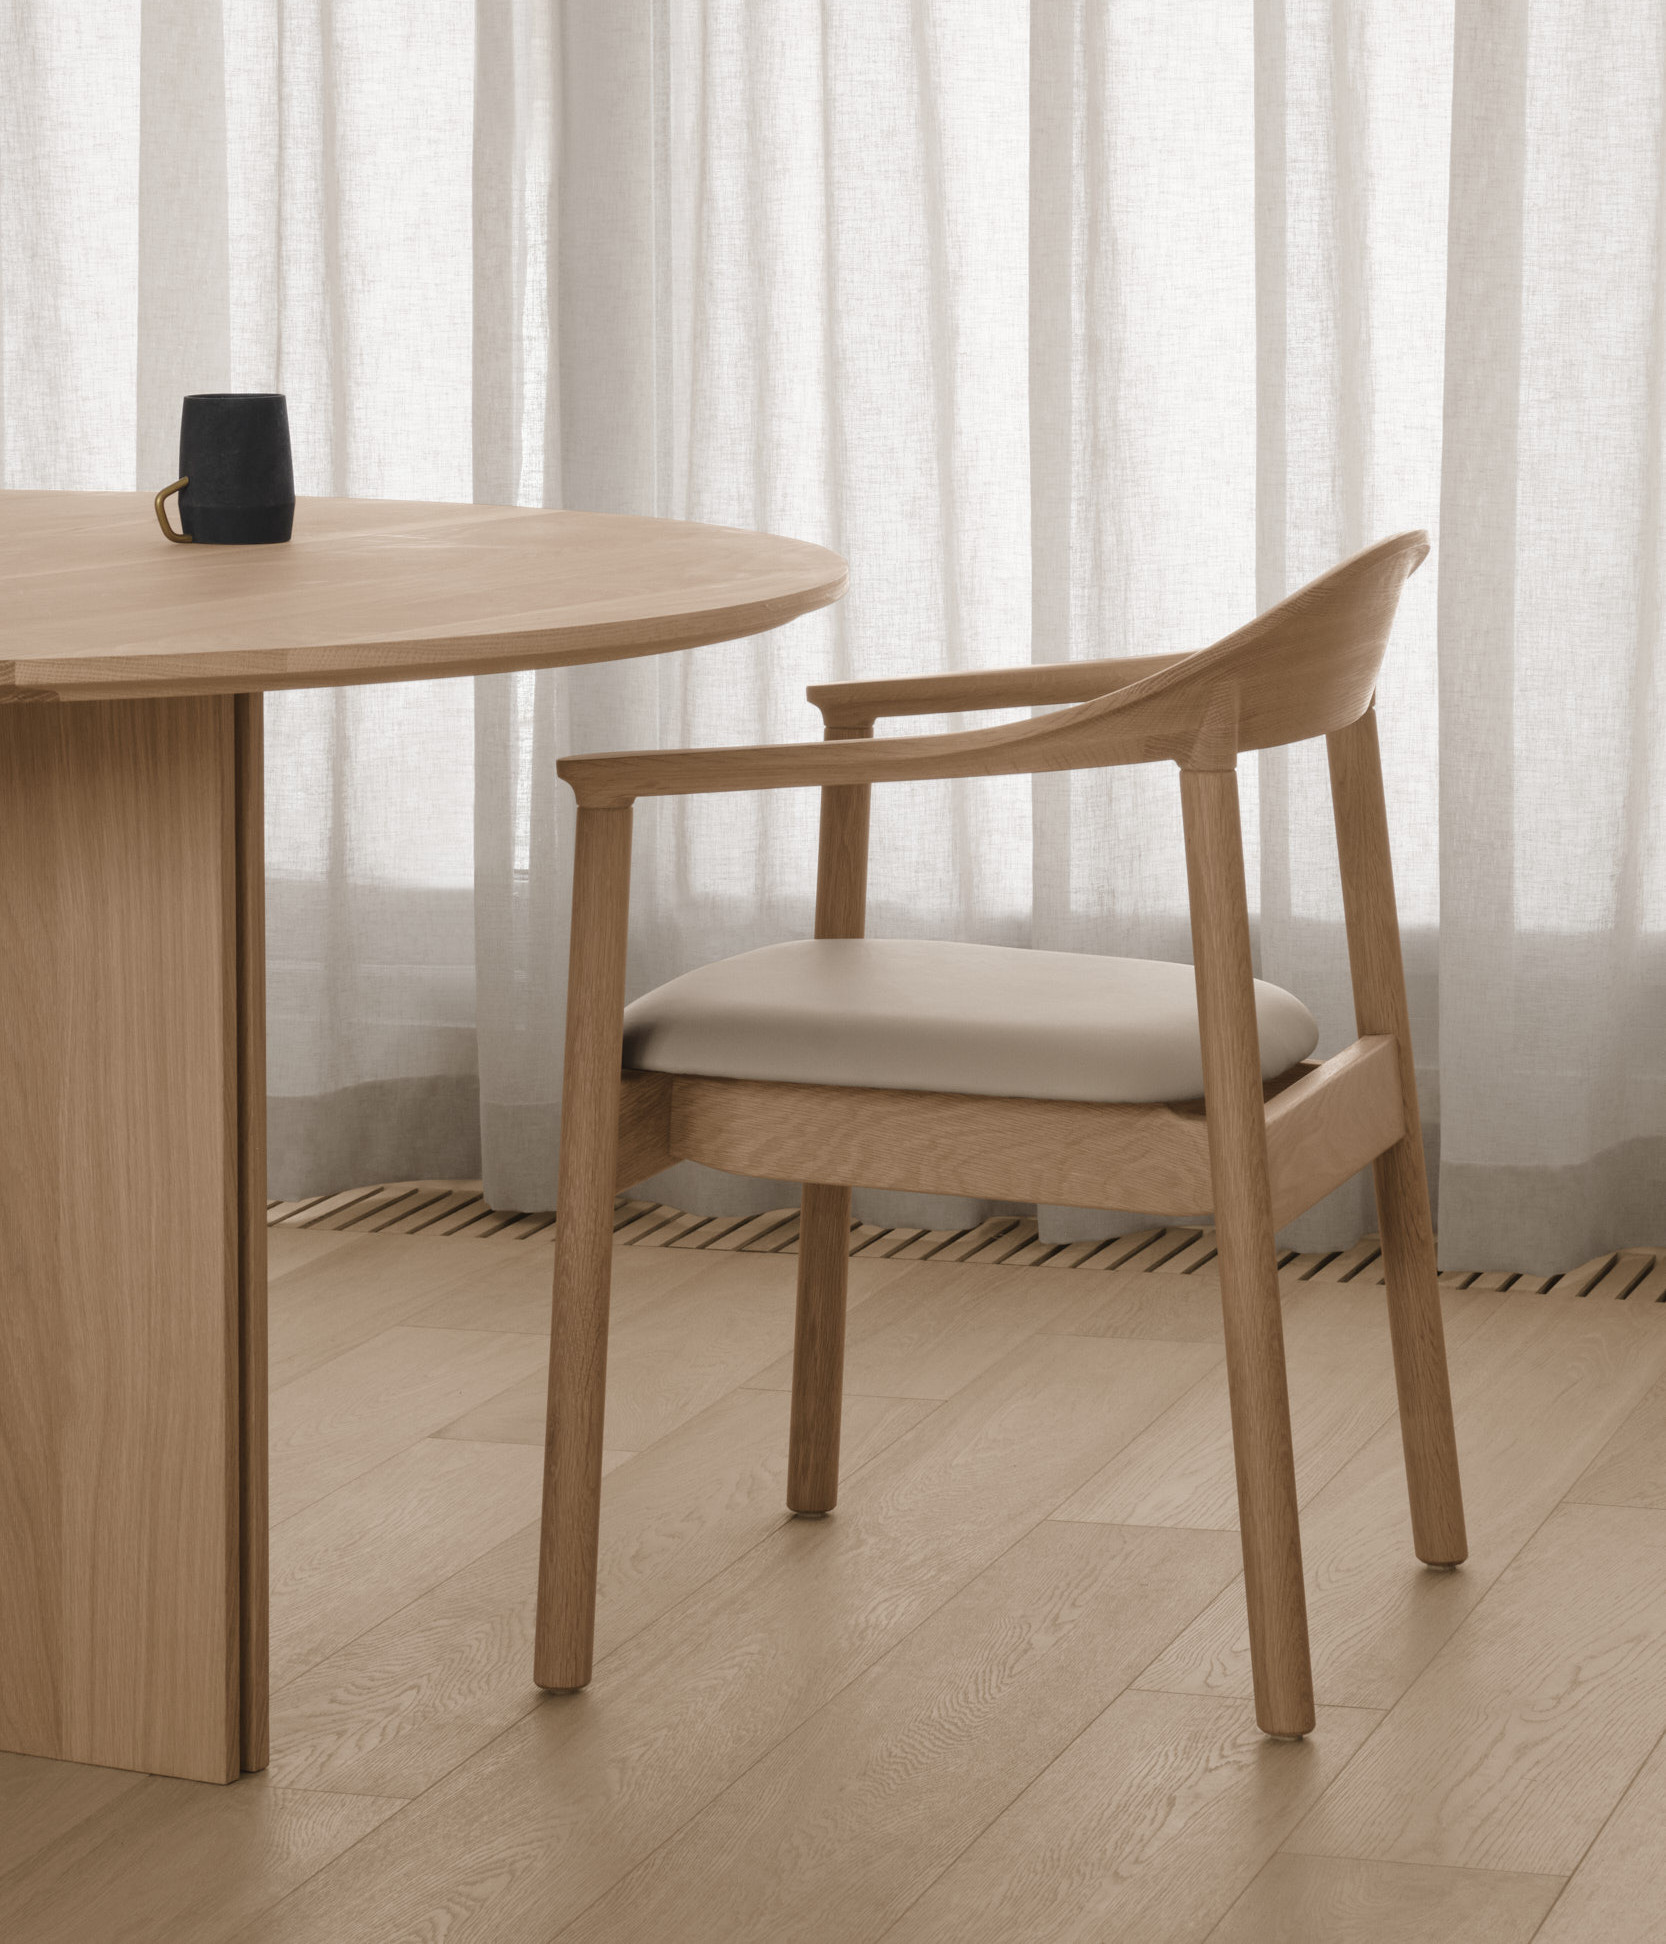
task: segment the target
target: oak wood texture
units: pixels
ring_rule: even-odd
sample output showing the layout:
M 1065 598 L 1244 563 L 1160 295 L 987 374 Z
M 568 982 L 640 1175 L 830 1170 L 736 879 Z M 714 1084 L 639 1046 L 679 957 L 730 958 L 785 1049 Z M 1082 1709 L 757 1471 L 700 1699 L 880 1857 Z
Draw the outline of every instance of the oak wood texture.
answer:
M 1453 1573 L 1406 1572 L 1409 1538 L 1400 1429 L 1391 1414 L 1303 1507 L 1303 1537 L 1318 1702 L 1369 1707 L 1389 1707 L 1486 1597 L 1500 1574 L 1666 1368 L 1660 1329 L 1666 1310 L 1552 1295 L 1460 1293 L 1476 1307 L 1452 1332 L 1451 1365 L 1463 1446 L 1465 1493 L 1475 1520 L 1475 1544 L 1463 1570 Z M 1250 1681 L 1242 1602 L 1236 1589 L 1213 1604 L 1140 1679 L 1154 1688 L 1218 1694 L 1248 1694 Z
M 1425 1863 L 1567 1875 L 1574 1870 L 1620 1796 L 1666 1730 L 1666 1519 L 1634 1508 L 1568 1507 L 1553 1512 L 1463 1627 L 1397 1702 L 1346 1777 L 1291 1838 L 1292 1849 Z
M 871 740 L 861 736 L 812 744 L 595 754 L 562 759 L 556 767 L 582 805 L 619 806 L 638 796 L 837 785 L 1044 771 L 1173 760 L 1187 767 L 1229 767 L 1238 752 L 1280 745 L 1344 728 L 1368 708 L 1403 581 L 1428 553 L 1426 534 L 1394 535 L 1340 564 L 1212 647 L 1164 662 L 1142 679 L 1051 714 L 994 728 L 942 735 Z M 856 726 L 866 717 L 866 698 L 858 698 Z
M 1355 1289 L 1280 1277 L 1298 1501 L 1305 1510 L 1331 1479 L 1394 1418 L 1395 1390 L 1384 1305 Z M 1124 1524 L 1233 1529 L 1239 1524 L 1229 1396 L 1224 1363 L 1130 1444 L 1068 1502 L 1057 1516 Z M 1192 1306 L 1169 1297 L 1168 1290 L 1201 1283 L 1200 1298 L 1214 1298 L 1215 1324 L 1213 1339 L 1222 1339 L 1216 1270 L 1211 1276 L 1175 1279 L 1154 1275 L 1110 1279 L 1119 1286 L 1092 1306 L 1074 1299 L 1044 1327 L 1062 1334 L 1194 1335 Z M 1485 1297 L 1452 1290 L 1442 1298 L 1454 1342 L 1481 1326 L 1496 1307 Z M 1144 1304 L 1130 1300 L 1150 1291 Z
M 156 531 L 148 494 L 0 492 L 0 702 L 247 691 L 426 678 L 612 660 L 756 634 L 839 598 L 847 581 L 845 562 L 817 545 L 729 528 L 586 512 L 366 500 L 299 500 L 293 541 L 273 548 L 169 547 Z
M 668 1140 L 671 1097 L 670 1076 L 644 1072 L 623 1073 L 614 1187 L 620 1192 L 670 1167 L 675 1159 Z
M 108 1809 L 69 1830 L 33 1858 L 27 1869 L 0 1880 L 0 1934 L 27 1944 L 57 1944 L 76 1939 L 128 1939 L 156 1944 L 218 1944 L 383 1822 L 401 1806 L 395 1800 L 270 1788 L 250 1778 L 237 1788 L 208 1792 L 182 1781 L 145 1777 Z
M 1666 1512 L 1666 1383 L 1662 1383 L 1642 1401 L 1594 1459 L 1568 1495 L 1570 1499 L 1584 1503 L 1630 1505 Z
M 591 1674 L 607 1345 L 629 892 L 632 815 L 628 808 L 580 811 L 576 835 L 558 1197 L 544 1502 L 535 1680 L 556 1691 L 582 1688 Z
M 1136 1939 L 1187 1944 L 1205 1938 L 1242 1889 L 1376 1725 L 1378 1717 L 1365 1711 L 1325 1710 L 1311 1743 L 1270 1745 L 1231 1707 L 1194 1697 L 1126 1692 L 1098 1717 L 1021 1797 L 962 1853 L 888 1934 L 887 1944 L 989 1944 L 998 1939 Z
M 240 1504 L 240 1312 L 259 1309 L 258 1241 L 240 1259 L 239 1046 L 251 1046 L 237 975 L 239 810 L 237 737 L 230 698 L 0 710 L 0 1212 L 0 1747 L 222 1782 L 241 1767 L 240 1521 L 258 1518 L 258 1480 Z M 251 1664 L 249 1752 L 259 1760 L 259 1687 Z
M 1236 776 L 1232 770 L 1185 770 L 1180 777 L 1220 1281 L 1257 1720 L 1269 1734 L 1300 1738 L 1315 1720 L 1269 1170 Z
M 268 1237 L 264 1206 L 267 1183 L 266 1130 L 264 760 L 262 699 L 256 694 L 233 697 L 235 829 L 237 1093 L 240 1761 L 246 1772 L 266 1768 L 269 1751 Z
M 1299 1739 L 1313 1726 L 1314 1708 L 1274 1229 L 1381 1154 L 1389 1295 L 1417 1553 L 1447 1565 L 1466 1554 L 1383 801 L 1370 703 L 1402 584 L 1428 551 L 1426 536 L 1405 533 L 1354 556 L 1211 649 L 1125 668 L 818 688 L 826 730 L 821 745 L 603 755 L 559 763 L 585 817 L 627 817 L 637 794 L 822 786 L 816 917 L 819 937 L 863 934 L 870 791 L 875 782 L 1166 760 L 1179 763 L 1204 1080 L 1203 1102 L 1124 1106 L 673 1076 L 664 1124 L 658 1092 L 633 1103 L 628 1137 L 608 1146 L 614 1186 L 629 1178 L 639 1152 L 804 1182 L 789 1506 L 822 1514 L 835 1504 L 850 1184 L 1216 1215 L 1209 1251 L 1218 1257 L 1257 1719 L 1269 1735 Z M 1337 1059 L 1262 1083 L 1235 766 L 1240 752 L 1329 734 L 1360 1038 Z M 591 1663 L 581 1604 L 593 1599 L 595 1536 L 569 1502 L 566 1522 L 546 1509 L 536 1663 L 543 1686 L 583 1685 Z M 606 1262 L 590 1247 L 582 1284 L 558 1276 L 548 1438 L 553 1479 L 576 1441 L 599 1454 L 605 1378 L 596 1364 L 580 1399 L 560 1317 L 582 1335 L 606 1302 Z M 1049 715 L 990 731 L 874 742 L 877 714 L 1055 699 L 1099 682 L 1104 692 Z M 574 940 L 605 895 L 608 948 L 623 969 L 629 851 L 575 883 Z M 620 980 L 570 984 L 568 1045 L 620 1046 Z M 576 1216 L 563 1188 L 563 1218 L 601 1235 L 605 1127 L 590 1118 L 572 1133 L 572 1181 L 587 1197 Z M 1005 1223 L 966 1238 L 966 1254 L 1005 1244 Z
M 1660 1913 L 1666 1906 L 1666 1844 L 1660 1837 L 1666 1826 L 1666 1743 L 1664 1739 L 1644 1764 L 1574 1872 L 1538 1936 L 1543 1944 L 1650 1944 L 1659 1935 Z
M 828 736 L 870 733 L 876 719 L 1089 702 L 1177 665 L 1185 656 L 1172 654 L 947 672 L 935 675 L 858 680 L 810 686 L 807 699 L 822 713 Z
M 1529 1944 L 1562 1888 L 1561 1877 L 1445 1868 L 1282 1853 L 1273 1857 L 1210 1935 L 1210 1944 L 1432 1944 Z
M 373 1541 L 370 1597 L 343 1621 L 356 1630 L 277 1689 L 271 1771 L 226 1790 L 0 1755 L 0 1931 L 40 1944 L 109 1936 L 377 1944 L 442 1933 L 451 1944 L 733 1933 L 875 1943 L 886 1930 L 982 1943 L 1114 1935 L 1120 1944 L 1519 1943 L 1557 1897 L 1561 1875 L 1295 1853 L 1293 1826 L 1433 1657 L 1416 1591 L 1446 1599 L 1477 1573 L 1488 1587 L 1600 1450 L 1646 1405 L 1666 1357 L 1666 1304 L 1465 1288 L 1442 1292 L 1479 1543 L 1464 1573 L 1404 1576 L 1407 1520 L 1382 1291 L 1362 1280 L 1317 1283 L 1311 1256 L 1281 1271 L 1298 1452 L 1373 1448 L 1376 1496 L 1355 1494 L 1309 1578 L 1346 1588 L 1355 1619 L 1326 1592 L 1314 1604 L 1320 1676 L 1328 1630 L 1356 1636 L 1373 1672 L 1373 1707 L 1325 1707 L 1304 1745 L 1260 1742 L 1234 1694 L 1116 1687 L 1216 1604 L 1241 1603 L 1232 1532 L 1195 1527 L 1233 1502 L 1220 1341 L 1161 1340 L 1162 1302 L 1218 1296 L 1218 1258 L 1146 1239 L 1164 1264 L 1104 1273 L 852 1259 L 844 1501 L 834 1519 L 798 1523 L 784 1512 L 794 1265 L 771 1255 L 621 1247 L 614 1256 L 614 1317 L 663 1316 L 635 1382 L 669 1396 L 752 1306 L 773 1311 L 779 1355 L 606 1474 L 595 1688 L 587 1698 L 544 1700 L 528 1681 L 538 1531 L 535 1452 L 520 1483 L 468 1466 L 436 1498 L 433 1475 L 384 1463 L 335 1487 L 333 1521 Z M 1658 1747 L 1618 1795 L 1604 1735 L 1617 1694 L 1646 1677 L 1650 1649 L 1581 1658 L 1587 1677 L 1559 1686 L 1554 1657 L 1581 1638 L 1592 1594 L 1635 1571 L 1636 1533 L 1592 1526 L 1567 1574 L 1569 1527 L 1512 1600 L 1542 1603 L 1530 1629 L 1496 1627 L 1467 1658 L 1466 1698 L 1550 1696 L 1451 1800 L 1491 1829 L 1554 1824 L 1562 1790 L 1587 1823 L 1606 1794 L 1613 1809 L 1541 1933 L 1552 1944 L 1640 1944 L 1654 1936 L 1666 1863 L 1666 1766 Z M 293 1345 L 333 1310 L 343 1351 L 309 1364 L 310 1424 L 341 1451 L 328 1399 L 344 1398 L 370 1453 L 423 1430 L 430 1374 L 400 1345 L 426 1309 L 441 1341 L 522 1328 L 535 1351 L 548 1315 L 549 1245 L 388 1232 L 308 1256 L 323 1236 L 279 1224 L 272 1232 L 272 1327 Z M 1210 1445 L 1207 1477 L 1136 1519 L 1084 1525 L 1057 1516 L 1124 1459 L 1141 1474 L 1184 1447 L 1184 1418 Z M 278 1493 L 319 1463 L 287 1435 L 273 1451 Z M 1484 1732 L 1465 1707 L 1430 1736 L 1428 1758 Z M 708 1327 L 726 1267 L 746 1280 L 745 1302 Z M 1493 1601 L 1468 1597 L 1441 1638 L 1487 1624 Z M 1514 1755 L 1546 1731 L 1563 1750 L 1553 1766 Z M 1220 1429 L 1186 1414 L 1204 1385 L 1219 1398 Z M 1064 1331 L 1057 1363 L 1030 1363 L 1029 1344 Z M 281 1602 L 273 1635 L 283 1665 L 297 1662 Z M 1557 1524 L 1609 1515 L 1563 1496 Z M 1130 1334 L 1072 1340 L 1091 1321 Z M 1516 1648 L 1561 1643 L 1534 1667 Z M 1067 1387 L 1073 1353 L 1092 1363 Z
M 813 1177 L 855 1185 L 1102 1207 L 1115 1183 L 1131 1206 L 1183 1216 L 1209 1206 L 1212 1190 L 1206 1117 L 1164 1105 L 1150 1107 L 637 1074 L 627 1081 L 670 1079 L 670 1102 L 662 1165 L 687 1158 L 742 1174 Z M 1359 1041 L 1270 1101 L 1265 1117 L 1276 1224 L 1290 1219 L 1365 1165 L 1404 1125 L 1396 1059 L 1388 1041 Z
M 1 741 L 0 1074 L 11 1115 L 0 1145 L 0 1298 L 8 1353 L 0 1402 L 0 1745 L 218 1780 L 267 1761 L 268 1594 L 262 690 L 541 667 L 653 653 L 760 631 L 839 597 L 845 564 L 814 545 L 683 523 L 507 508 L 303 501 L 295 541 L 283 548 L 169 549 L 146 523 L 143 495 L 6 493 L 0 494 L 0 706 Z M 445 1183 L 349 1198 L 353 1224 L 417 1232 L 460 1213 L 474 1196 Z M 639 1091 L 645 1176 L 666 1105 Z M 606 1118 L 611 1145 L 619 1098 L 616 1048 Z M 327 1324 L 301 1356 L 330 1354 Z M 276 1377 L 299 1375 L 280 1344 Z
M 783 1519 L 765 1542 L 598 1662 L 595 1689 L 536 1709 L 413 1803 L 383 1849 L 372 1837 L 353 1872 L 323 1873 L 262 1932 L 294 1944 L 351 1935 L 357 1925 L 382 1938 L 418 1933 L 441 1897 L 448 1907 L 449 1940 L 551 1937 L 683 1822 L 1004 1553 L 1095 1464 L 1175 1398 L 1219 1354 L 1208 1346 L 1034 1338 L 895 1440 L 878 1463 L 845 1480 L 838 1515 L 826 1520 Z M 583 1767 L 583 1786 L 561 1791 L 559 1815 L 538 1779 L 558 1746 Z M 772 1266 L 791 1290 L 785 1263 Z
M 1390 1036 L 1397 1050 L 1405 1109 L 1403 1137 L 1376 1155 L 1373 1170 L 1416 1552 L 1428 1564 L 1458 1564 L 1468 1553 L 1438 1296 L 1436 1263 L 1375 716 L 1369 711 L 1327 739 L 1357 1032 Z
M 782 1937 L 815 1936 L 827 1912 L 836 1911 L 845 1936 L 882 1935 L 980 1833 L 1120 1694 L 1155 1642 L 1233 1572 L 1232 1547 L 1187 1533 L 1049 1525 L 1035 1529 L 791 1734 L 598 1900 L 566 1933 L 572 1944 L 676 1936 L 681 1944 L 770 1944 Z M 942 1670 L 963 1668 L 962 1680 L 945 1688 Z
M 837 1501 L 846 1328 L 846 1286 L 851 1197 L 849 1187 L 804 1184 L 798 1259 L 787 1504 L 794 1513 L 819 1516 L 832 1511 Z

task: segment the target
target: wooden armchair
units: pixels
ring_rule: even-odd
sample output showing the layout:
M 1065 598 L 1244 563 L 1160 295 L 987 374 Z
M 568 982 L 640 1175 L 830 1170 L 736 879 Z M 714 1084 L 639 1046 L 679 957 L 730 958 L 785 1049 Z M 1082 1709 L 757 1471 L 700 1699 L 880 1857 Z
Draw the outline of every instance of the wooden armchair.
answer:
M 608 754 L 558 764 L 579 801 L 535 1679 L 562 1692 L 591 1679 L 613 1198 L 617 1191 L 684 1157 L 735 1172 L 804 1181 L 787 1504 L 798 1514 L 825 1514 L 836 1502 L 850 1195 L 854 1184 L 1189 1215 L 1214 1210 L 1258 1722 L 1271 1736 L 1301 1737 L 1314 1717 L 1274 1231 L 1370 1162 L 1374 1170 L 1415 1549 L 1432 1566 L 1462 1562 L 1466 1545 L 1372 696 L 1402 584 L 1427 554 L 1426 535 L 1408 532 L 1359 553 L 1211 648 L 1190 654 L 835 685 L 810 690 L 827 723 L 823 744 Z M 1195 972 L 1140 962 L 913 942 L 767 947 L 658 990 L 624 1011 L 632 802 L 643 795 L 821 786 L 817 941 L 863 940 L 870 786 L 900 780 L 1156 762 L 1180 765 Z M 1235 766 L 1239 752 L 1327 736 L 1358 1040 L 1322 1065 L 1303 1060 L 1316 1031 L 1298 1000 L 1253 980 Z M 989 1014 L 985 972 L 957 985 L 955 953 L 984 953 L 1018 999 L 1012 1031 L 1042 1033 L 1048 1013 L 1081 1021 L 1085 1076 L 1018 1093 L 968 1027 L 957 1071 L 983 1090 L 941 1082 L 942 1023 L 907 982 L 949 997 L 950 1026 Z M 1058 703 L 1057 712 L 974 732 L 872 740 L 878 716 Z M 864 990 L 877 1004 L 909 1062 L 866 1072 L 851 1035 L 863 1029 Z M 767 1033 L 747 1010 L 775 1002 L 784 985 L 810 1031 Z M 1145 1048 L 1117 1009 L 1154 1021 L 1159 1045 Z M 1106 981 L 1102 1032 L 1092 980 Z

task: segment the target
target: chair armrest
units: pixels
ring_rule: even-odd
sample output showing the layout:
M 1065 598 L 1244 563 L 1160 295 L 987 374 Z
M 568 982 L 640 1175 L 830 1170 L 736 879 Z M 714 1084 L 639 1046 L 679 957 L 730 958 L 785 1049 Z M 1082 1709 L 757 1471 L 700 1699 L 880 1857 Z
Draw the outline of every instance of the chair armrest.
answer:
M 878 739 L 861 734 L 808 744 L 608 753 L 562 759 L 556 769 L 585 808 L 622 808 L 641 796 L 838 786 L 984 775 L 1033 773 L 1172 760 L 1190 768 L 1232 769 L 1237 757 L 1238 688 L 1221 662 L 1234 651 L 1236 637 L 1200 653 L 1102 664 L 1064 664 L 1010 673 L 1058 682 L 1058 690 L 1042 699 L 1061 700 L 1066 679 L 1085 686 L 1089 700 L 992 728 L 932 735 Z M 1107 692 L 1102 671 L 1106 666 L 1126 677 Z M 860 715 L 830 728 L 862 727 Z M 994 706 L 985 698 L 961 706 Z
M 1053 762 L 1032 732 L 1051 720 L 1038 718 L 989 730 L 875 740 L 868 738 L 795 744 L 617 752 L 560 759 L 556 769 L 582 806 L 600 808 L 627 805 L 637 797 L 845 785 L 1002 773 L 1071 766 L 1071 758 Z
M 943 674 L 814 685 L 807 690 L 808 699 L 822 714 L 826 727 L 869 727 L 877 718 L 1085 702 L 1127 686 L 1188 659 L 1184 653 L 949 672 Z

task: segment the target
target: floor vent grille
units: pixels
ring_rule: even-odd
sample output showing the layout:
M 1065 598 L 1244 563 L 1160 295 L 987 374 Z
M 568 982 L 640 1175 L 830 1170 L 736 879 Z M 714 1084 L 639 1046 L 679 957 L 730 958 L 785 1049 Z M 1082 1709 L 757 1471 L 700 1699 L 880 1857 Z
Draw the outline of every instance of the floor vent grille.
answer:
M 1214 1230 L 1188 1227 L 1153 1228 L 1104 1241 L 1051 1244 L 1039 1240 L 1035 1219 L 1002 1215 L 961 1231 L 852 1225 L 849 1248 L 853 1256 L 1090 1271 L 1122 1270 L 1190 1274 L 1215 1261 Z M 481 1197 L 478 1183 L 426 1181 L 373 1185 L 322 1197 L 270 1203 L 267 1222 L 273 1227 L 508 1241 L 553 1241 L 554 1214 L 492 1210 Z M 795 1207 L 749 1216 L 710 1217 L 620 1196 L 614 1211 L 617 1246 L 796 1254 L 799 1216 Z M 1666 1303 L 1666 1249 L 1628 1248 L 1601 1255 L 1572 1271 L 1548 1275 L 1450 1270 L 1440 1274 L 1443 1286 L 1538 1293 L 1552 1290 L 1582 1297 Z M 1280 1253 L 1281 1270 L 1297 1280 L 1381 1285 L 1383 1278 L 1379 1239 L 1369 1234 L 1347 1250 L 1325 1254 Z

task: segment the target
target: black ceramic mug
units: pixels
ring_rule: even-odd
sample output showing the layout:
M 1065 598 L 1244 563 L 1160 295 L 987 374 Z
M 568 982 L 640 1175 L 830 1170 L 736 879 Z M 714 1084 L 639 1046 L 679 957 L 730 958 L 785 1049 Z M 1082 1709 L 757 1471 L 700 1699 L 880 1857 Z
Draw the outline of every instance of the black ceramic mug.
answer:
M 179 479 L 156 495 L 156 513 L 164 532 L 172 541 L 240 545 L 286 542 L 291 538 L 295 501 L 286 397 L 280 393 L 223 393 L 186 396 L 183 401 L 179 453 Z M 182 532 L 175 533 L 167 520 L 165 501 L 177 491 Z

